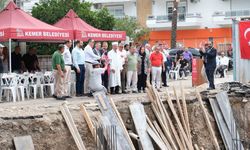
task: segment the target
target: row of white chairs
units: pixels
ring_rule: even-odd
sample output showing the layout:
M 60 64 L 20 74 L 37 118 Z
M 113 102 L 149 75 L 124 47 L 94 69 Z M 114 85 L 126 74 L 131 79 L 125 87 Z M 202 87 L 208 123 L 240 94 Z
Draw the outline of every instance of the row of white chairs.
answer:
M 45 88 L 50 89 L 50 94 L 54 94 L 54 77 L 52 72 L 47 72 L 43 73 L 41 72 L 37 72 L 33 74 L 29 73 L 18 74 L 14 73 L 4 73 L 0 75 L 0 80 L 1 78 L 0 85 L 1 83 L 0 92 L 0 101 L 2 100 L 2 96 L 6 94 L 7 100 L 8 101 L 10 101 L 10 92 L 12 97 L 13 102 L 17 102 L 15 101 L 22 99 L 20 100 L 24 101 L 25 97 L 25 93 L 28 100 L 32 94 L 34 99 L 37 99 L 37 95 L 39 92 L 40 97 L 44 99 L 44 92 Z M 20 97 L 21 94 L 21 98 Z

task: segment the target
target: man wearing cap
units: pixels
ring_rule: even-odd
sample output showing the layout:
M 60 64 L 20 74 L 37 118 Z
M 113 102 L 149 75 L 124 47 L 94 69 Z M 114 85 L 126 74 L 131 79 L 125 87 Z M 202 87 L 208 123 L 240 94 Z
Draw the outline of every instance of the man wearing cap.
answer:
M 3 61 L 4 57 L 3 54 L 3 49 L 5 46 L 1 44 L 0 45 L 0 73 L 3 73 L 3 69 L 4 69 L 3 65 Z
M 104 91 L 102 92 L 107 93 L 107 89 L 102 85 L 102 75 L 105 71 L 107 69 L 107 65 L 109 64 L 105 63 L 105 67 L 103 68 L 101 68 L 101 63 L 97 61 L 95 62 L 93 62 L 93 67 L 90 71 L 90 76 L 89 87 L 92 93 L 93 92 L 99 92 Z
M 89 83 L 90 79 L 89 80 L 90 74 L 90 70 L 94 67 L 92 66 L 94 62 L 100 60 L 100 56 L 96 55 L 93 50 L 94 46 L 95 43 L 93 39 L 89 39 L 88 44 L 84 49 L 85 57 L 85 66 L 86 70 L 85 75 L 84 92 L 86 94 L 88 94 L 88 96 L 92 96 L 91 95 L 89 87 Z
M 65 45 L 61 44 L 58 46 L 58 50 L 54 52 L 53 56 L 52 57 L 52 66 L 54 71 L 55 85 L 55 90 L 54 97 L 58 100 L 65 100 L 65 99 L 64 95 L 65 96 L 63 92 L 64 84 L 63 80 L 64 81 L 63 77 L 64 79 L 65 66 L 64 61 L 62 55 L 62 54 L 64 51 L 64 46 Z
M 205 73 L 206 71 L 207 78 L 209 82 L 209 86 L 208 90 L 212 90 L 215 89 L 214 80 L 214 72 L 216 68 L 216 60 L 217 50 L 213 47 L 211 42 L 210 42 L 206 44 L 205 43 L 205 48 L 201 48 L 200 51 L 200 52 L 204 59 Z
M 70 48 L 72 45 L 72 41 L 70 40 L 68 41 L 66 41 L 64 47 L 63 57 L 65 64 L 65 70 L 64 85 L 64 93 L 68 99 L 69 97 L 70 99 L 70 93 L 69 89 L 70 91 L 71 79 L 71 73 L 72 61 L 72 57 L 70 52 Z
M 118 51 L 118 42 L 113 42 L 112 45 L 112 50 L 108 52 L 108 57 L 110 60 L 110 70 L 111 70 L 110 74 L 109 85 L 111 94 L 119 94 L 119 89 L 121 85 L 121 72 L 123 68 L 123 62 L 120 55 Z

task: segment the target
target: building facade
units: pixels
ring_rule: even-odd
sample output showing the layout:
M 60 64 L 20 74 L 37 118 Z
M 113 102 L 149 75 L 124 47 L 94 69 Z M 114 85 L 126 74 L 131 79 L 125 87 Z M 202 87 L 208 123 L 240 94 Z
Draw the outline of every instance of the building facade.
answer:
M 231 45 L 232 37 L 231 29 L 232 23 L 232 18 L 240 19 L 243 18 L 250 18 L 250 0 L 179 0 L 178 7 L 178 21 L 177 42 L 187 47 L 199 47 L 201 42 L 210 40 L 214 42 L 215 47 L 221 50 L 225 49 Z M 171 23 L 173 8 L 173 0 L 85 0 L 94 3 L 94 10 L 103 7 L 107 7 L 110 11 L 116 18 L 124 17 L 125 16 L 136 17 L 141 24 L 151 29 L 149 42 L 153 43 L 157 41 L 162 41 L 168 43 L 170 46 L 171 32 Z
M 224 49 L 231 44 L 232 38 L 231 34 L 232 18 L 239 19 L 246 18 L 250 18 L 250 0 L 179 0 L 178 9 L 178 21 L 177 42 L 187 47 L 199 47 L 201 42 L 210 40 L 214 42 L 215 46 L 220 49 Z M 171 23 L 173 8 L 173 0 L 81 0 L 93 3 L 93 10 L 97 10 L 105 6 L 115 18 L 122 18 L 126 16 L 136 18 L 143 26 L 147 27 L 151 30 L 150 35 L 149 42 L 152 43 L 159 40 L 170 44 L 171 34 Z M 18 5 L 27 12 L 31 12 L 33 6 L 41 0 L 15 0 Z

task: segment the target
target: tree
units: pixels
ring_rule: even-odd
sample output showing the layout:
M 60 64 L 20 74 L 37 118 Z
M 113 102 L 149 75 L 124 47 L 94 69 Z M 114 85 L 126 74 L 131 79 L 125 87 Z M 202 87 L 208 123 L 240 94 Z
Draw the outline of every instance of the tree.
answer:
M 7 1 L 8 0 L 0 0 L 0 12 L 3 8 L 4 10 L 5 5 Z
M 115 25 L 114 29 L 117 30 L 125 31 L 127 35 L 128 36 L 134 40 L 135 41 L 147 40 L 148 39 L 149 31 L 148 29 L 141 26 L 137 21 L 137 20 L 131 17 L 126 16 L 126 17 L 120 19 L 116 19 L 115 24 Z
M 89 24 L 99 29 L 108 30 L 112 30 L 115 24 L 115 18 L 111 15 L 109 13 L 107 9 L 103 8 L 97 11 L 91 11 L 91 8 L 92 4 L 88 2 L 81 2 L 78 0 L 44 0 L 39 3 L 36 3 L 32 10 L 32 16 L 39 19 L 40 20 L 49 24 L 54 24 L 58 21 L 63 17 L 64 17 L 69 10 L 72 9 L 77 13 L 79 17 Z M 38 44 L 31 44 L 31 46 L 34 46 L 39 47 L 38 52 L 38 54 L 52 54 L 55 49 L 56 48 L 54 44 L 40 44 L 36 43 Z

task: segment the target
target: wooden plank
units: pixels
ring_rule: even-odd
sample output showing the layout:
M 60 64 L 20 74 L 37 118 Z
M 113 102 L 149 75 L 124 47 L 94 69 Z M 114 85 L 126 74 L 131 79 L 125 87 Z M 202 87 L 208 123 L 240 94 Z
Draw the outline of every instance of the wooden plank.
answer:
M 161 100 L 159 100 L 160 103 L 163 108 L 163 110 L 165 114 L 165 116 L 172 132 L 172 137 L 173 135 L 175 139 L 180 149 L 180 150 L 184 150 L 185 148 L 185 142 L 181 142 L 180 138 L 176 130 L 170 117 L 166 109 L 166 106 L 165 108 Z
M 71 114 L 67 106 L 67 102 L 64 102 L 60 108 L 61 111 L 63 116 L 70 131 L 72 136 L 73 136 L 75 142 L 79 150 L 86 150 L 86 149 L 84 145 L 80 135 L 74 122 Z
M 175 144 L 175 143 L 172 138 L 169 131 L 167 130 L 165 126 L 158 113 L 156 110 L 154 105 L 152 105 L 152 107 L 153 111 L 156 116 L 157 120 L 158 118 L 158 122 L 159 122 L 166 137 L 172 148 L 172 149 L 177 150 L 178 150 L 178 149 Z
M 216 150 L 220 150 L 219 143 L 218 145 L 217 137 L 216 137 L 213 129 L 209 119 L 207 111 L 204 106 L 203 103 L 201 96 L 197 89 L 196 90 L 196 95 L 200 104 L 203 114 L 204 118 L 205 118 L 206 124 L 208 128 L 210 135 L 210 137 L 213 142 L 214 147 Z
M 112 100 L 108 98 L 104 92 L 96 92 L 94 95 L 95 98 L 100 108 L 102 115 L 107 117 L 110 122 L 114 125 L 116 126 L 117 135 L 117 139 L 119 142 L 124 144 L 121 144 L 121 149 L 131 150 L 135 150 L 135 148 L 132 142 L 124 125 L 120 117 L 117 116 L 120 114 L 116 114 L 119 112 L 113 108 L 116 106 L 112 106 Z M 105 103 L 106 104 L 101 104 L 101 101 Z M 102 100 L 98 99 L 101 97 Z
M 15 149 L 18 150 L 35 150 L 34 145 L 32 139 L 33 138 L 29 135 L 27 136 L 14 137 L 14 141 Z
M 191 130 L 190 127 L 188 114 L 186 102 L 185 92 L 183 86 L 182 81 L 180 87 L 181 85 L 181 94 L 183 107 L 184 117 L 186 122 L 187 128 L 187 134 L 191 142 L 192 142 Z
M 86 121 L 89 128 L 93 137 L 95 137 L 95 128 L 87 111 L 84 105 L 82 105 L 84 104 L 80 105 L 80 109 L 84 117 L 85 121 Z
M 147 127 L 146 114 L 144 110 L 144 108 L 142 104 L 138 102 L 135 102 L 130 105 L 129 106 L 129 107 L 132 117 L 137 133 L 140 138 L 140 140 L 142 147 L 143 150 L 154 150 L 154 148 L 150 138 L 148 134 L 147 133 Z
M 194 144 L 194 146 L 195 150 L 200 150 L 197 144 Z
M 151 128 L 148 127 L 147 130 L 148 133 L 155 142 L 159 147 L 160 149 L 165 150 L 170 150 L 170 149 L 166 147 L 164 143 L 163 143 L 161 139 L 158 138 L 158 137 Z
M 234 118 L 233 113 L 231 106 L 227 93 L 224 91 L 225 92 L 221 92 L 215 95 L 217 100 L 216 100 L 221 111 L 223 118 L 225 121 L 227 127 L 232 137 L 232 139 L 235 139 L 232 146 L 237 149 L 244 149 L 244 148 L 240 140 L 237 140 L 241 138 L 240 137 L 239 132 L 238 132 L 236 123 Z
M 163 133 L 160 127 L 156 121 L 153 121 L 154 127 L 154 128 L 158 131 L 154 132 L 160 135 L 160 137 L 168 148 L 171 149 L 171 147 L 167 139 Z
M 233 148 L 233 139 L 231 134 L 228 129 L 222 114 L 219 107 L 218 102 L 217 104 L 216 100 L 210 98 L 209 100 L 214 116 L 220 132 L 222 138 L 225 146 L 227 150 L 232 150 Z
M 184 120 L 184 115 L 180 102 L 178 94 L 176 90 L 175 86 L 173 86 L 173 89 L 177 104 L 177 108 L 178 108 L 181 120 L 182 126 L 183 124 L 184 130 L 185 130 L 187 135 L 188 135 L 188 131 L 185 119 Z
M 168 92 L 167 93 L 167 102 L 172 113 L 174 118 L 177 123 L 177 126 L 180 132 L 180 136 L 184 136 L 183 137 L 188 149 L 191 150 L 193 150 L 193 148 L 192 144 L 187 136 L 187 135 L 184 130 L 179 119 L 174 107 L 174 106 Z

